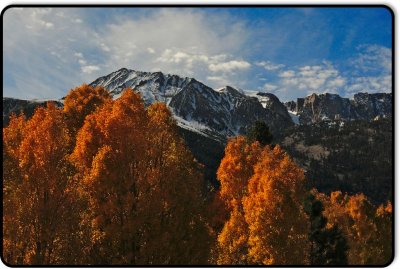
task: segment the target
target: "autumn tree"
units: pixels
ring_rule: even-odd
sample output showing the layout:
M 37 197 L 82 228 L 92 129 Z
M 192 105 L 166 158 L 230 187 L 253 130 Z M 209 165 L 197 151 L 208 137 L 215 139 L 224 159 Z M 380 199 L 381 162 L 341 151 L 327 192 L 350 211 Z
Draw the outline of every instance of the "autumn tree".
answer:
M 225 155 L 221 162 L 217 172 L 217 177 L 221 184 L 220 191 L 220 196 L 229 206 L 234 207 L 240 205 L 242 199 L 247 193 L 247 188 L 248 182 L 254 173 L 254 164 L 258 161 L 262 148 L 258 142 L 250 143 L 247 142 L 245 137 L 239 136 L 240 137 L 233 138 L 229 141 L 225 149 Z
M 75 149 L 72 155 L 72 159 L 82 175 L 82 191 L 87 195 L 90 202 L 93 236 L 93 263 L 113 264 L 134 264 L 135 252 L 139 246 L 137 246 L 136 234 L 139 230 L 135 216 L 137 212 L 137 203 L 136 199 L 139 193 L 138 186 L 141 179 L 140 173 L 141 157 L 145 155 L 146 143 L 144 131 L 147 117 L 143 103 L 139 95 L 128 90 L 114 103 L 110 102 L 105 104 L 94 113 L 88 116 L 77 136 L 77 141 Z
M 246 221 L 248 225 L 249 233 L 248 239 L 249 251 L 248 256 L 252 263 L 268 265 L 303 265 L 308 263 L 309 243 L 307 239 L 308 230 L 307 217 L 302 206 L 302 202 L 305 196 L 304 185 L 304 172 L 289 157 L 278 145 L 272 149 L 265 147 L 260 157 L 260 161 L 255 164 L 253 177 L 249 180 L 248 193 L 243 200 L 243 204 Z
M 165 105 L 157 104 L 153 105 L 146 110 L 139 94 L 127 89 L 117 101 L 106 103 L 94 113 L 86 117 L 85 122 L 77 137 L 77 144 L 72 157 L 82 175 L 83 191 L 89 196 L 94 235 L 93 242 L 96 257 L 93 262 L 112 264 L 182 264 L 199 263 L 204 259 L 204 245 L 200 244 L 207 235 L 205 223 L 201 216 L 202 204 L 200 189 L 201 176 L 193 157 L 185 147 L 182 139 L 178 137 L 174 121 Z
M 276 264 L 281 265 L 306 264 L 308 260 L 308 254 L 309 244 L 307 238 L 308 225 L 307 218 L 302 206 L 305 193 L 304 188 L 304 173 L 277 145 L 272 149 L 268 146 L 262 148 L 259 142 L 250 143 L 245 137 L 238 137 L 230 141 L 226 147 L 225 156 L 221 163 L 217 174 L 221 184 L 220 194 L 230 208 L 230 217 L 218 236 L 216 249 L 218 254 L 216 260 L 217 264 L 262 264 L 267 265 Z
M 78 131 L 83 125 L 86 116 L 92 113 L 99 107 L 106 102 L 111 101 L 111 97 L 108 91 L 102 87 L 98 86 L 94 87 L 84 84 L 69 91 L 68 95 L 64 98 L 64 106 L 63 108 L 70 131 L 73 137 L 75 137 Z
M 21 171 L 19 168 L 19 148 L 23 139 L 26 122 L 23 113 L 19 116 L 12 114 L 7 128 L 3 128 L 3 256 L 6 262 L 13 264 L 23 264 L 28 248 L 26 241 L 21 241 L 21 238 L 27 237 L 27 229 L 23 229 L 20 225 L 15 225 L 18 223 L 21 216 L 17 213 L 20 206 L 19 199 L 20 193 L 20 189 L 23 180 Z
M 6 198 L 3 203 L 5 213 L 3 217 L 4 223 L 4 256 L 10 264 L 54 264 L 73 263 L 77 261 L 76 251 L 67 256 L 63 255 L 63 251 L 71 246 L 76 248 L 80 237 L 77 235 L 79 219 L 76 214 L 75 193 L 74 169 L 67 158 L 70 148 L 71 138 L 67 130 L 62 111 L 56 108 L 53 104 L 49 103 L 46 108 L 38 108 L 31 119 L 26 122 L 21 118 L 12 118 L 9 126 L 3 130 L 3 143 L 7 158 L 6 163 L 13 163 L 6 166 L 3 172 L 4 180 L 11 183 L 11 188 L 4 192 Z M 10 218 L 11 213 L 15 215 Z
M 248 259 L 247 254 L 248 248 L 247 246 L 248 226 L 245 220 L 242 203 L 242 199 L 247 193 L 247 188 L 249 180 L 254 173 L 254 166 L 258 159 L 262 149 L 258 142 L 249 144 L 245 137 L 239 136 L 230 140 L 225 149 L 225 155 L 221 162 L 217 172 L 217 177 L 221 184 L 220 190 L 218 194 L 227 207 L 229 212 L 229 217 L 217 239 L 214 259 L 217 264 L 248 264 Z
M 179 137 L 176 123 L 166 105 L 162 103 L 154 103 L 147 109 L 149 122 L 147 133 L 148 145 L 146 157 L 146 169 L 144 173 L 146 178 L 140 187 L 143 196 L 138 201 L 139 216 L 146 225 L 140 237 L 140 253 L 138 263 L 143 264 L 204 264 L 208 259 L 210 244 L 211 243 L 208 229 L 205 222 L 205 205 L 202 192 L 202 177 L 199 165 L 186 147 L 183 139 Z
M 392 219 L 391 202 L 384 206 L 382 205 L 378 207 L 372 204 L 364 194 L 348 195 L 337 191 L 331 193 L 329 197 L 320 193 L 321 198 L 326 208 L 326 214 L 328 221 L 328 226 L 337 225 L 346 237 L 349 246 L 348 257 L 348 261 L 350 265 L 384 265 L 388 263 L 392 257 Z

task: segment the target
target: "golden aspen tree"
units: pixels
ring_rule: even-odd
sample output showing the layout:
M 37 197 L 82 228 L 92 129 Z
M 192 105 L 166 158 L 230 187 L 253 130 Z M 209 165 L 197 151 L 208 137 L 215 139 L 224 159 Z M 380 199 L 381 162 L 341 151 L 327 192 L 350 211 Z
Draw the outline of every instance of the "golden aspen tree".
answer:
M 64 98 L 64 105 L 63 109 L 66 116 L 66 119 L 71 132 L 72 137 L 75 137 L 79 129 L 83 126 L 84 120 L 86 116 L 92 113 L 99 107 L 106 102 L 111 101 L 111 97 L 108 91 L 102 87 L 98 86 L 95 88 L 85 84 L 84 84 L 74 89 L 69 91 L 68 95 Z
M 72 158 L 83 175 L 83 190 L 89 197 L 93 222 L 93 243 L 96 254 L 97 263 L 120 264 L 193 264 L 204 263 L 207 259 L 208 230 L 202 217 L 203 205 L 201 190 L 201 175 L 192 155 L 186 148 L 182 139 L 178 137 L 175 123 L 169 110 L 162 104 L 154 104 L 146 111 L 140 95 L 130 90 L 125 90 L 122 96 L 114 102 L 106 103 L 94 113 L 86 118 L 85 122 L 77 137 L 77 143 Z
M 379 241 L 377 252 L 377 257 L 376 264 L 383 265 L 387 265 L 393 258 L 394 253 L 393 246 L 393 229 L 392 231 L 393 223 L 393 209 L 390 200 L 385 206 L 381 205 L 377 208 L 375 218 L 376 220 L 377 230 Z
M 10 264 L 23 264 L 26 254 L 27 246 L 26 241 L 19 240 L 26 236 L 27 229 L 23 229 L 19 224 L 19 214 L 17 213 L 20 207 L 19 199 L 20 193 L 20 187 L 22 184 L 22 175 L 19 166 L 19 147 L 23 139 L 24 130 L 26 123 L 24 115 L 17 116 L 13 114 L 11 115 L 8 127 L 3 128 L 3 256 L 6 262 Z
M 171 113 L 164 103 L 154 103 L 147 110 L 149 119 L 148 130 L 148 146 L 145 158 L 146 165 L 145 178 L 140 187 L 141 198 L 138 202 L 138 207 L 140 211 L 139 217 L 146 224 L 141 235 L 140 242 L 141 246 L 139 262 L 143 264 L 202 264 L 207 263 L 210 240 L 210 236 L 204 219 L 205 207 L 201 191 L 202 187 L 202 177 L 199 166 L 190 152 L 186 149 L 183 139 L 179 137 L 177 127 Z
M 75 184 L 73 177 L 75 170 L 67 158 L 69 152 L 71 140 L 61 110 L 57 109 L 52 103 L 48 103 L 46 108 L 38 108 L 31 119 L 26 122 L 22 135 L 20 145 L 13 151 L 19 165 L 12 169 L 17 169 L 22 178 L 17 186 L 13 186 L 17 201 L 14 205 L 15 223 L 21 231 L 15 234 L 17 238 L 12 240 L 19 243 L 20 251 L 17 258 L 12 261 L 18 264 L 35 264 L 40 265 L 47 264 L 74 263 L 76 257 L 60 255 L 63 249 L 74 242 L 75 229 L 78 219 L 75 213 L 76 209 L 74 199 Z M 13 132 L 9 129 L 15 127 L 14 120 L 6 130 L 5 145 L 10 146 L 9 134 Z
M 254 166 L 258 159 L 262 149 L 258 142 L 250 143 L 243 135 L 230 140 L 225 149 L 225 155 L 221 162 L 217 172 L 217 177 L 221 184 L 219 195 L 228 208 L 229 213 L 229 217 L 217 239 L 216 246 L 216 253 L 214 259 L 218 264 L 245 264 L 248 262 L 247 255 L 247 244 L 248 228 L 245 221 L 242 203 L 242 199 L 247 193 L 247 188 L 248 182 L 254 173 Z
M 82 183 L 82 188 L 89 198 L 93 230 L 92 241 L 94 248 L 95 255 L 93 263 L 122 264 L 135 264 L 136 252 L 138 248 L 136 236 L 140 231 L 137 221 L 137 200 L 139 193 L 138 187 L 142 178 L 141 174 L 144 165 L 142 161 L 146 148 L 146 130 L 147 115 L 142 101 L 139 94 L 135 93 L 131 90 L 126 90 L 118 100 L 104 104 L 97 112 L 88 116 L 82 128 L 78 133 L 76 146 L 72 155 L 72 159 L 83 176 Z
M 378 207 L 372 204 L 364 194 L 348 195 L 337 191 L 331 193 L 330 197 L 320 194 L 321 199 L 326 207 L 326 214 L 328 221 L 328 225 L 336 225 L 340 228 L 347 240 L 349 246 L 348 257 L 348 261 L 350 265 L 384 265 L 388 263 L 392 257 L 392 229 L 392 220 L 391 205 L 389 202 L 386 207 L 382 205 Z
M 243 202 L 245 217 L 249 231 L 248 241 L 249 249 L 249 260 L 253 263 L 267 265 L 303 265 L 308 263 L 309 244 L 308 239 L 308 219 L 302 207 L 302 202 L 305 198 L 304 185 L 304 174 L 303 170 L 299 168 L 279 146 L 275 146 L 272 150 L 267 145 L 264 149 L 260 157 L 260 161 L 255 165 L 255 171 L 254 176 L 250 179 L 248 189 L 248 194 L 244 197 Z
M 245 137 L 240 136 L 230 140 L 225 149 L 225 155 L 221 162 L 217 172 L 217 177 L 221 184 L 220 191 L 220 196 L 228 205 L 233 206 L 241 201 L 244 195 L 246 195 L 248 182 L 254 171 L 254 165 L 258 160 L 262 148 L 258 142 L 256 142 L 249 144 Z
M 243 265 L 249 263 L 248 254 L 248 233 L 249 235 L 248 225 L 246 222 L 243 212 L 239 212 L 239 208 L 235 207 L 232 211 L 229 219 L 225 224 L 221 232 L 218 236 L 217 241 L 217 246 L 216 250 L 217 252 L 216 263 L 220 265 Z

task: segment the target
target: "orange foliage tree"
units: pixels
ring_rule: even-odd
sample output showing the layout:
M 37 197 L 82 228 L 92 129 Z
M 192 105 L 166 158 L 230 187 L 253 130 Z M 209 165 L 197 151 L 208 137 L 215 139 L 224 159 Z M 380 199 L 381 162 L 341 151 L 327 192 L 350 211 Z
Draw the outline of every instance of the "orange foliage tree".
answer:
M 158 104 L 153 105 L 146 111 L 141 96 L 128 88 L 118 100 L 106 103 L 94 113 L 86 118 L 85 122 L 77 137 L 77 143 L 72 158 L 82 175 L 82 191 L 89 196 L 93 229 L 93 246 L 96 262 L 112 264 L 186 264 L 200 262 L 199 249 L 195 245 L 208 234 L 200 215 L 201 203 L 200 183 L 201 177 L 192 156 L 186 149 L 182 140 L 178 138 L 171 115 L 164 105 Z
M 94 88 L 85 84 L 84 84 L 70 91 L 64 100 L 64 106 L 63 110 L 66 117 L 67 123 L 71 133 L 72 137 L 75 137 L 78 131 L 82 126 L 84 122 L 86 116 L 92 113 L 99 107 L 106 102 L 111 101 L 111 97 L 108 91 L 102 87 L 98 86 Z
M 248 144 L 244 136 L 230 140 L 226 148 L 225 155 L 218 170 L 218 178 L 221 183 L 220 195 L 226 202 L 230 209 L 230 218 L 225 224 L 221 232 L 218 236 L 216 250 L 217 254 L 216 263 L 221 264 L 230 264 L 299 265 L 308 263 L 309 242 L 307 238 L 308 232 L 308 222 L 307 217 L 302 207 L 302 203 L 305 194 L 304 187 L 304 173 L 277 145 L 272 149 L 268 146 L 262 148 L 258 142 Z
M 247 193 L 247 188 L 248 182 L 254 172 L 254 166 L 258 159 L 262 149 L 258 142 L 249 144 L 245 137 L 240 136 L 230 140 L 227 145 L 225 151 L 225 155 L 221 162 L 217 172 L 218 180 L 222 183 L 218 194 L 225 203 L 230 212 L 230 216 L 217 238 L 216 255 L 215 259 L 218 264 L 245 264 L 248 262 L 247 255 L 248 226 L 245 221 L 242 203 L 242 199 Z
M 14 115 L 11 115 L 9 124 L 7 128 L 3 128 L 3 256 L 6 262 L 13 264 L 22 264 L 28 251 L 28 246 L 27 241 L 21 241 L 22 238 L 27 237 L 29 230 L 19 225 L 16 225 L 22 217 L 18 212 L 21 207 L 19 200 L 21 193 L 20 187 L 23 181 L 22 172 L 19 168 L 19 148 L 23 139 L 26 122 L 23 114 L 18 117 Z
M 64 251 L 78 246 L 79 238 L 77 234 L 79 222 L 75 200 L 75 189 L 76 183 L 73 176 L 76 171 L 67 158 L 71 144 L 71 138 L 68 132 L 62 111 L 56 108 L 53 104 L 49 103 L 46 108 L 38 108 L 32 118 L 25 123 L 22 117 L 12 118 L 9 126 L 3 129 L 3 155 L 7 157 L 5 161 L 8 165 L 4 167 L 3 173 L 6 191 L 2 191 L 5 196 L 3 204 L 5 211 L 3 216 L 4 248 L 4 258 L 11 264 L 52 264 L 73 263 L 77 261 L 76 251 L 68 254 Z
M 146 166 L 144 174 L 145 178 L 140 187 L 143 196 L 138 201 L 139 216 L 145 224 L 139 240 L 141 245 L 138 264 L 198 264 L 205 263 L 208 257 L 210 240 L 204 217 L 205 211 L 204 197 L 201 191 L 203 186 L 199 165 L 185 146 L 183 139 L 179 137 L 177 127 L 171 113 L 164 103 L 156 103 L 147 108 L 148 116 L 147 139 L 148 146 L 144 157 Z
M 260 157 L 260 161 L 256 164 L 254 176 L 249 180 L 248 194 L 244 199 L 244 209 L 246 221 L 249 226 L 249 255 L 250 261 L 258 264 L 271 265 L 302 265 L 308 263 L 308 255 L 310 246 L 308 240 L 308 219 L 302 207 L 302 202 L 305 196 L 304 185 L 304 172 L 290 159 L 288 155 L 277 146 L 271 149 L 267 145 Z
M 378 207 L 372 204 L 364 194 L 348 195 L 337 191 L 331 193 L 329 197 L 319 193 L 320 198 L 324 203 L 326 209 L 325 213 L 328 219 L 328 225 L 332 226 L 337 225 L 343 232 L 346 238 L 350 248 L 348 252 L 348 260 L 350 265 L 384 265 L 388 263 L 392 257 L 392 207 L 389 201 L 386 206 L 382 205 Z

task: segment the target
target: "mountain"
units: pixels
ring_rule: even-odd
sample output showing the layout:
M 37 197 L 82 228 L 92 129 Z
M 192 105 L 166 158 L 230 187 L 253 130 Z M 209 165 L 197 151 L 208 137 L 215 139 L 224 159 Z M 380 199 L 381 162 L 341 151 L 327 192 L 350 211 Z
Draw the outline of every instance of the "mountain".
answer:
M 304 98 L 299 98 L 295 101 L 286 102 L 285 105 L 289 111 L 297 116 L 300 124 L 309 124 L 324 121 L 342 120 L 346 121 L 351 120 L 364 120 L 371 121 L 378 117 L 384 118 L 388 118 L 392 117 L 392 93 L 377 93 L 373 94 L 365 93 L 356 93 L 352 99 L 340 97 L 339 95 L 327 93 L 321 94 L 314 94 L 311 95 Z
M 160 72 L 142 72 L 123 68 L 115 72 L 97 79 L 89 85 L 94 86 L 101 86 L 109 90 L 114 98 L 118 98 L 124 89 L 130 87 L 141 93 L 146 105 L 159 101 L 164 102 L 170 107 L 179 126 L 185 129 L 196 132 L 220 141 L 226 141 L 227 137 L 245 133 L 248 127 L 258 120 L 265 121 L 275 133 L 294 124 L 285 107 L 275 95 L 260 93 L 250 97 L 241 91 L 229 86 L 215 90 L 192 78 L 184 78 L 174 75 L 164 74 Z
M 12 98 L 4 97 L 3 100 L 3 126 L 7 125 L 9 120 L 9 118 L 12 113 L 16 114 L 20 114 L 22 111 L 28 118 L 32 116 L 36 107 L 41 106 L 45 106 L 45 104 L 49 101 L 54 102 L 58 107 L 62 107 L 62 103 L 58 101 L 52 100 L 23 100 Z

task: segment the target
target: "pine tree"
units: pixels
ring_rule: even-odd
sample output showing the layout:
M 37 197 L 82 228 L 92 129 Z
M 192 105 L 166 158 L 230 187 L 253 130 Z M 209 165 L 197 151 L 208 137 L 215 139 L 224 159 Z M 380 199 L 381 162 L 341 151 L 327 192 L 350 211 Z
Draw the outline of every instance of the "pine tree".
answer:
M 323 215 L 323 205 L 321 201 L 317 200 L 313 194 L 310 194 L 305 201 L 305 210 L 309 217 L 310 221 L 310 228 L 309 239 L 311 243 L 310 260 L 311 265 L 347 265 L 347 252 L 348 248 L 346 240 L 336 225 L 330 228 L 326 228 L 327 220 Z
M 254 124 L 254 125 L 250 127 L 247 133 L 247 137 L 250 142 L 254 142 L 257 141 L 263 146 L 269 145 L 273 142 L 273 137 L 267 125 L 264 121 L 257 120 Z

